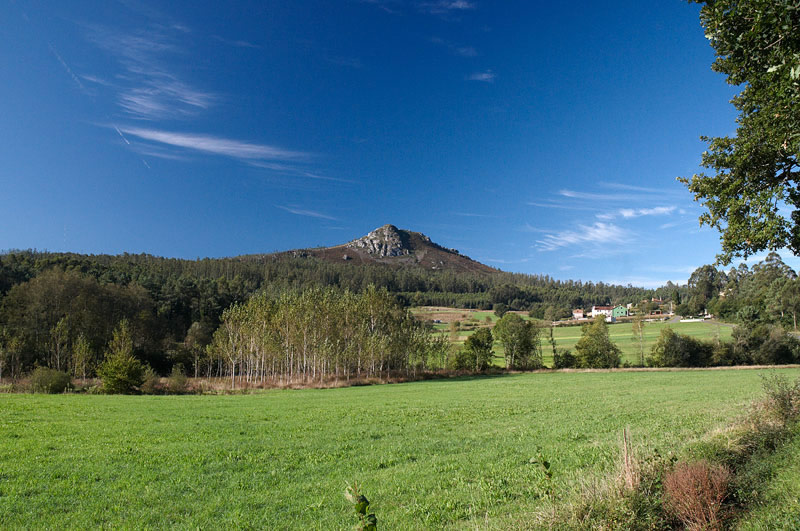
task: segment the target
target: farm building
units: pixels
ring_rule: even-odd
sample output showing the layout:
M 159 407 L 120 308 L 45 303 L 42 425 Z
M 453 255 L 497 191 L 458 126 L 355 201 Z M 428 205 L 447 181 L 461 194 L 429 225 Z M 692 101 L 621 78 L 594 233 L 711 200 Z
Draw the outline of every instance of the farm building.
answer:
M 581 319 L 585 318 L 583 309 L 574 309 L 572 312 L 573 319 Z
M 592 308 L 591 315 L 593 318 L 598 316 L 603 315 L 607 317 L 613 317 L 613 306 L 593 306 Z
M 627 317 L 628 315 L 628 309 L 621 305 L 617 305 L 619 306 L 614 307 L 612 311 L 612 316 L 616 318 L 623 317 Z

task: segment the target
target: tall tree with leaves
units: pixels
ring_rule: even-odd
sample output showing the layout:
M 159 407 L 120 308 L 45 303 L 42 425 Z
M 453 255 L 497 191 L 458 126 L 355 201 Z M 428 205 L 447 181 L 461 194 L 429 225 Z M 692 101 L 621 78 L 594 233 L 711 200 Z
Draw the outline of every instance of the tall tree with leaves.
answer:
M 690 179 L 681 179 L 708 210 L 700 216 L 701 223 L 717 228 L 722 232 L 722 251 L 717 260 L 727 264 L 736 256 L 747 256 L 765 249 L 773 250 L 788 246 L 795 255 L 800 254 L 800 5 L 794 0 L 691 0 L 702 5 L 700 17 L 705 33 L 717 55 L 711 69 L 727 75 L 728 84 L 745 86 L 731 102 L 739 112 L 737 134 L 732 137 L 703 138 L 710 146 L 702 157 L 702 165 L 714 174 L 701 173 Z
M 514 313 L 506 313 L 496 324 L 494 330 L 495 337 L 503 344 L 506 360 L 506 364 L 509 369 L 539 369 L 542 365 L 541 347 L 539 338 L 540 330 L 533 322 L 524 320 L 518 315 Z
M 639 350 L 639 363 L 642 367 L 645 365 L 644 340 L 645 316 L 639 312 L 634 318 L 632 322 L 632 331 L 634 340 L 638 342 Z
M 80 376 L 84 382 L 86 380 L 87 374 L 92 358 L 91 345 L 83 334 L 80 334 L 74 342 L 72 346 L 72 360 L 73 372 L 76 378 Z
M 593 323 L 584 326 L 582 336 L 578 341 L 575 348 L 578 360 L 581 367 L 588 368 L 614 368 L 619 367 L 621 359 L 620 354 L 620 349 L 610 339 L 607 325 L 604 316 L 601 315 L 595 319 Z

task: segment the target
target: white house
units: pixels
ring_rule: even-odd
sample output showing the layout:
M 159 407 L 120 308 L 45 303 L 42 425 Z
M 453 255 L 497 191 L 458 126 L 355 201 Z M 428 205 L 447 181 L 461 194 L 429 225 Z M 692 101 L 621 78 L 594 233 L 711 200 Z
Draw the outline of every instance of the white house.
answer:
M 600 315 L 604 315 L 606 317 L 612 317 L 614 306 L 593 306 L 591 313 L 592 319 Z
M 585 318 L 583 309 L 574 309 L 572 312 L 573 319 L 577 320 Z

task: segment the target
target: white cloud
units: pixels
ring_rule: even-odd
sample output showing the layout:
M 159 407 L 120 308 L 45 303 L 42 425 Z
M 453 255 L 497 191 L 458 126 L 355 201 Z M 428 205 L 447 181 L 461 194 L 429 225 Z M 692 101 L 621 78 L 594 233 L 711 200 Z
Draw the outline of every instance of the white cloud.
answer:
M 668 215 L 676 210 L 676 206 L 663 206 L 661 207 L 630 209 L 620 209 L 619 213 L 622 217 L 627 219 L 645 216 L 653 216 Z
M 235 47 L 242 48 L 261 49 L 262 46 L 243 40 L 232 40 L 224 38 L 218 35 L 213 35 L 212 38 L 224 44 Z
M 184 61 L 186 53 L 182 47 L 188 30 L 179 25 L 157 25 L 131 33 L 121 33 L 105 27 L 95 27 L 90 30 L 89 39 L 115 59 L 123 69 L 116 75 L 114 81 L 101 84 L 117 92 L 118 104 L 126 113 L 135 118 L 148 120 L 189 116 L 208 108 L 219 99 L 216 94 L 196 88 L 172 70 L 164 66 L 167 58 L 181 57 Z M 95 77 L 88 75 L 82 77 L 94 81 Z
M 206 135 L 179 133 L 151 129 L 132 127 L 119 127 L 123 133 L 145 140 L 181 148 L 246 160 L 286 160 L 295 161 L 309 158 L 310 154 L 302 152 L 289 150 L 269 145 L 252 143 Z
M 277 208 L 284 210 L 292 214 L 301 216 L 310 217 L 334 221 L 338 221 L 338 219 L 334 217 L 315 211 L 295 207 L 285 206 L 276 205 Z
M 475 2 L 464 0 L 442 0 L 435 2 L 425 2 L 418 5 L 419 9 L 425 12 L 433 14 L 444 14 L 455 11 L 473 10 L 477 8 Z
M 487 70 L 483 72 L 477 72 L 470 75 L 467 79 L 471 81 L 477 81 L 491 83 L 495 81 L 496 75 L 492 70 Z
M 623 244 L 628 242 L 631 237 L 628 231 L 611 223 L 595 222 L 594 225 L 583 227 L 579 230 L 567 230 L 548 234 L 543 238 L 536 242 L 540 250 L 545 251 L 551 251 L 572 245 L 585 244 L 601 245 L 616 244 Z

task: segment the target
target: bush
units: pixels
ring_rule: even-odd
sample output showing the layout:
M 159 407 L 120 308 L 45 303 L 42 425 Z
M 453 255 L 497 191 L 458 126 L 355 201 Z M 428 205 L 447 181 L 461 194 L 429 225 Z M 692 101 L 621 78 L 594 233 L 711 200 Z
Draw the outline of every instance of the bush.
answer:
M 798 351 L 798 340 L 785 332 L 781 327 L 776 326 L 768 328 L 768 333 L 759 347 L 752 355 L 753 361 L 757 364 L 789 364 L 797 362 L 796 352 Z
M 664 506 L 668 513 L 679 521 L 689 529 L 721 529 L 723 521 L 722 516 L 722 505 L 727 495 L 731 477 L 729 470 L 721 465 L 711 465 L 706 461 L 702 460 L 694 463 L 680 463 L 664 477 Z
M 554 363 L 553 368 L 555 369 L 576 368 L 578 365 L 578 361 L 576 357 L 572 354 L 570 350 L 566 349 L 557 349 L 554 355 Z
M 145 394 L 155 394 L 159 393 L 160 389 L 160 379 L 157 373 L 149 366 L 145 368 L 143 381 L 140 387 L 141 392 Z
M 31 375 L 31 390 L 35 392 L 51 394 L 63 393 L 72 387 L 71 380 L 68 374 L 57 370 L 44 367 L 37 367 Z
M 177 394 L 182 394 L 186 392 L 188 379 L 184 373 L 182 364 L 175 364 L 173 367 L 168 380 L 168 388 L 170 393 Z
M 669 328 L 663 328 L 659 338 L 652 348 L 652 354 L 647 360 L 649 365 L 656 367 L 703 367 L 708 366 L 712 359 L 714 348 L 712 344 L 701 341 L 690 336 L 678 334 Z
M 127 354 L 109 356 L 100 366 L 96 371 L 103 383 L 103 391 L 110 394 L 132 394 L 139 390 L 144 381 L 145 375 L 145 369 L 141 362 L 132 356 Z

